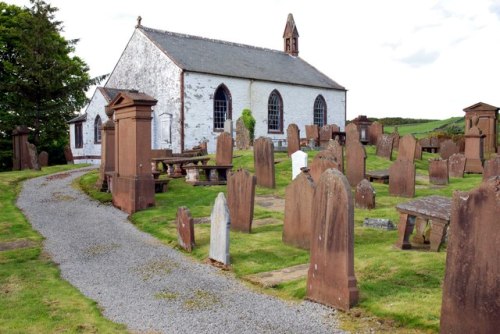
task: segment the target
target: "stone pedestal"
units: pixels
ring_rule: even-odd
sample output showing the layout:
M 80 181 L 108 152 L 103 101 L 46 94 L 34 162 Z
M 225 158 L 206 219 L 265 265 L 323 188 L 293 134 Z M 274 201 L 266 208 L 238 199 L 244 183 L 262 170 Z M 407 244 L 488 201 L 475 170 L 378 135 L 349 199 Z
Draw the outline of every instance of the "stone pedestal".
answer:
M 107 106 L 115 111 L 115 171 L 113 175 L 113 204 L 117 207 L 130 214 L 154 205 L 154 193 L 155 185 L 151 170 L 151 119 L 152 107 L 158 102 L 153 98 L 143 93 L 130 91 L 119 93 Z
M 114 172 L 115 158 L 115 127 L 114 123 L 112 119 L 113 115 L 113 109 L 106 109 L 106 113 L 109 118 L 102 126 L 101 145 L 101 162 L 99 172 L 99 178 L 96 185 L 100 191 L 110 191 L 108 183 L 107 185 L 107 180 L 106 173 L 110 173 Z
M 472 127 L 465 136 L 465 155 L 466 159 L 465 172 L 470 173 L 483 173 L 483 163 L 484 159 L 483 146 L 483 141 L 485 136 L 481 134 L 481 131 L 476 127 Z

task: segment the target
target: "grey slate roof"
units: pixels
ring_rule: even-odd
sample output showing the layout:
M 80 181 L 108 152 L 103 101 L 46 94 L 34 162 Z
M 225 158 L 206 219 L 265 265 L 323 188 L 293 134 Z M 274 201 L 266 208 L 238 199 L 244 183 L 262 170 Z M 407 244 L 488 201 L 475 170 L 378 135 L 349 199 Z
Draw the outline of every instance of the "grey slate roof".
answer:
M 87 115 L 87 113 L 86 112 L 66 122 L 68 124 L 76 123 L 78 122 L 82 122 L 86 121 Z
M 280 51 L 193 36 L 175 33 L 139 26 L 138 29 L 142 32 L 183 70 L 193 72 L 213 74 L 234 77 L 293 84 L 340 90 L 346 89 L 300 58 L 291 56 L 284 52 Z
M 115 99 L 115 98 L 120 92 L 129 93 L 134 93 L 138 92 L 136 90 L 124 89 L 120 89 L 104 87 L 98 87 L 98 88 L 101 92 L 107 101 L 108 103 Z

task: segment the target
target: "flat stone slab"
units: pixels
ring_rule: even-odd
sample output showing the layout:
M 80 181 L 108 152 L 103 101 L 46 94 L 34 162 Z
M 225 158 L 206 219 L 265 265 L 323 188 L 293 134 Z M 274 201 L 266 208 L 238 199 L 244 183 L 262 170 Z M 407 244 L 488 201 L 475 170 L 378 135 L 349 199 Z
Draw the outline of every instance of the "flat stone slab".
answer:
M 257 226 L 261 226 L 277 224 L 283 224 L 283 221 L 279 219 L 273 218 L 265 218 L 261 219 L 253 220 L 252 225 L 252 226 L 256 227 Z
M 415 213 L 432 218 L 433 217 L 449 221 L 451 213 L 451 199 L 443 196 L 432 195 L 408 202 L 399 204 L 396 207 L 400 212 Z
M 284 212 L 285 206 L 285 200 L 282 198 L 271 196 L 255 196 L 255 205 L 263 208 L 270 211 Z
M 251 275 L 243 277 L 246 280 L 266 288 L 275 286 L 282 283 L 299 279 L 307 277 L 307 273 L 309 268 L 309 263 L 303 264 L 285 268 L 283 269 Z
M 363 227 L 367 227 L 372 228 L 387 230 L 395 230 L 396 228 L 392 222 L 392 221 L 388 219 L 378 218 L 365 218 L 363 222 Z

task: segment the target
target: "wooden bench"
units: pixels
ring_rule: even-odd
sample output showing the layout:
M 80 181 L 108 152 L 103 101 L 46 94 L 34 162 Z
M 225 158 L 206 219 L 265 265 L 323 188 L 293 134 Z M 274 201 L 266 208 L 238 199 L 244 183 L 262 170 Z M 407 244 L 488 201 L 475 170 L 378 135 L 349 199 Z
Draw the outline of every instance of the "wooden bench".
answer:
M 233 166 L 231 165 L 189 165 L 184 167 L 188 173 L 186 182 L 191 184 L 195 186 L 204 185 L 223 185 L 227 184 L 227 177 L 229 172 Z M 203 180 L 200 179 L 200 171 L 203 171 L 205 179 Z

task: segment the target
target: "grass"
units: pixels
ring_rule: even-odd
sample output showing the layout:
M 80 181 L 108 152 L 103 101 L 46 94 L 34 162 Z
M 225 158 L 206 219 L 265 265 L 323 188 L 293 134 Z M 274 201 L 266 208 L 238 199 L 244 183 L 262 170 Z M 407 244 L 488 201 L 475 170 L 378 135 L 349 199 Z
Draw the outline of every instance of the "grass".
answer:
M 390 218 L 396 225 L 400 218 L 394 206 L 410 199 L 389 196 L 387 184 L 374 183 L 377 194 L 375 210 L 355 209 L 355 268 L 360 294 L 359 304 L 352 311 L 341 316 L 344 328 L 360 332 L 365 319 L 378 319 L 375 323 L 391 324 L 382 331 L 411 332 L 438 332 L 446 252 L 402 251 L 392 247 L 397 238 L 397 231 L 383 231 L 361 227 L 365 217 Z M 282 224 L 254 227 L 251 234 L 231 232 L 230 239 L 231 269 L 236 277 L 268 271 L 309 262 L 309 252 L 282 244 Z M 169 191 L 156 195 L 156 207 L 135 213 L 129 219 L 140 229 L 153 235 L 163 242 L 173 247 L 178 247 L 175 218 L 177 206 L 187 206 L 194 217 L 209 217 L 217 193 L 226 191 L 224 186 L 194 187 L 185 183 L 183 179 L 174 179 L 169 184 Z M 481 175 L 467 175 L 462 179 L 451 179 L 449 186 L 437 187 L 428 183 L 428 160 L 437 155 L 423 152 L 423 160 L 416 161 L 417 180 L 416 198 L 436 194 L 450 197 L 454 190 L 469 190 L 481 183 Z M 276 153 L 276 190 L 257 187 L 256 194 L 284 197 L 285 186 L 291 182 L 291 162 L 284 153 Z M 305 295 L 306 279 L 301 279 L 262 290 L 268 293 L 292 300 L 302 300 Z M 201 261 L 207 258 L 209 249 L 210 224 L 195 224 L 196 246 L 190 255 Z M 391 162 L 375 155 L 375 147 L 367 146 L 367 170 L 384 169 L 389 167 Z M 254 172 L 252 151 L 236 151 L 233 161 L 235 168 L 244 168 Z M 257 206 L 254 213 L 254 219 L 272 217 L 283 220 L 283 213 L 270 211 Z M 94 174 L 85 182 L 94 183 L 98 176 Z M 308 152 L 310 162 L 317 152 Z M 352 312 L 363 317 L 351 316 Z
M 462 126 L 464 126 L 464 117 L 453 117 L 448 119 L 416 124 L 407 124 L 398 126 L 398 132 L 400 135 L 413 134 L 420 138 L 420 137 L 425 136 L 433 132 L 437 129 L 445 127 L 448 125 L 455 124 Z M 392 133 L 394 130 L 394 126 L 384 126 L 384 133 Z
M 23 243 L 24 247 L 0 251 L 0 333 L 121 333 L 126 332 L 125 327 L 111 322 L 103 317 L 96 303 L 85 297 L 75 288 L 61 278 L 59 268 L 42 252 L 42 244 L 43 238 L 35 231 L 31 227 L 15 204 L 15 200 L 19 192 L 22 181 L 30 178 L 81 167 L 82 165 L 49 166 L 40 171 L 21 171 L 0 173 L 0 244 L 4 245 L 14 242 Z

